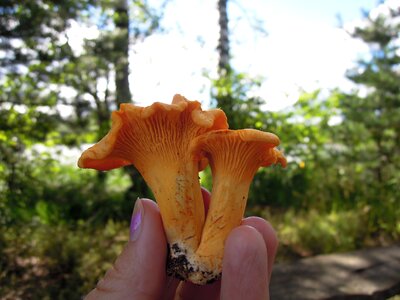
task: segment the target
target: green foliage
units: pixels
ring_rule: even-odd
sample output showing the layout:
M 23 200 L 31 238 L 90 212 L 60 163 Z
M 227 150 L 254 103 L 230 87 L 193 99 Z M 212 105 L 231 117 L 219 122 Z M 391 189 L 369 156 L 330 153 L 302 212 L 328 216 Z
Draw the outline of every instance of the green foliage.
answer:
M 237 72 L 230 68 L 228 68 L 225 74 L 217 79 L 212 81 L 212 86 L 211 95 L 215 102 L 214 105 L 223 110 L 227 116 L 229 123 L 230 129 L 249 128 L 256 128 L 260 118 L 263 114 L 260 107 L 263 103 L 262 99 L 258 97 L 249 97 L 248 95 L 252 93 L 254 89 L 260 86 L 262 80 L 252 78 L 246 74 Z
M 3 205 L 7 211 L 0 219 L 1 224 L 15 224 L 27 222 L 33 218 L 44 224 L 55 224 L 67 222 L 72 223 L 82 220 L 94 224 L 103 223 L 109 219 L 116 219 L 121 220 L 129 217 L 132 201 L 126 201 L 124 192 L 130 184 L 129 178 L 120 171 L 113 172 L 107 177 L 105 182 L 99 181 L 97 173 L 91 170 L 77 170 L 75 166 L 63 166 L 46 154 L 37 155 L 18 162 L 14 167 L 14 173 L 8 175 L 7 171 L 1 175 L 8 180 L 3 186 L 12 185 L 12 189 L 3 190 L 5 196 Z
M 102 173 L 79 169 L 61 161 L 65 150 L 85 142 L 95 142 L 108 131 L 110 113 L 125 99 L 119 99 L 111 81 L 118 70 L 123 71 L 123 63 L 118 63 L 118 58 L 126 58 L 117 46 L 128 42 L 120 39 L 115 28 L 128 26 L 135 40 L 144 38 L 159 28 L 160 13 L 151 9 L 145 1 L 132 1 L 128 7 L 119 8 L 116 1 L 108 0 L 97 2 L 75 0 L 70 2 L 48 1 L 3 1 L 0 7 L 0 48 L 8 53 L 1 63 L 0 118 L 0 251 L 0 297 L 32 299 L 78 299 L 92 288 L 120 251 L 127 238 L 128 223 L 135 197 L 149 195 L 148 190 L 133 168 Z M 304 92 L 292 108 L 281 112 L 266 112 L 262 110 L 263 99 L 252 96 L 261 81 L 227 67 L 213 83 L 212 103 L 226 111 L 231 128 L 254 128 L 279 134 L 288 163 L 287 168 L 274 167 L 262 169 L 256 174 L 250 190 L 247 215 L 260 215 L 271 221 L 278 232 L 281 241 L 280 260 L 317 254 L 349 250 L 400 241 L 400 205 L 397 194 L 400 183 L 400 109 L 398 25 L 392 21 L 392 17 L 371 19 L 366 27 L 356 29 L 354 36 L 371 45 L 371 58 L 360 62 L 357 69 L 349 71 L 349 78 L 360 87 L 349 94 L 340 90 Z M 99 16 L 95 24 L 99 30 L 98 38 L 85 41 L 83 53 L 74 53 L 63 37 L 69 21 L 94 22 L 89 16 L 89 8 Z M 211 190 L 212 185 L 211 171 L 207 169 L 200 174 L 202 185 Z M 59 113 L 60 104 L 73 108 L 67 118 Z M 67 86 L 75 92 L 75 97 L 64 97 L 60 91 Z M 127 13 L 134 18 L 127 25 Z M 10 39 L 18 39 L 21 43 L 10 43 Z M 57 153 L 51 154 L 41 148 Z
M 340 209 L 322 210 L 311 207 L 307 210 L 299 210 L 295 208 L 284 210 L 263 206 L 253 207 L 248 211 L 249 215 L 258 215 L 270 221 L 277 231 L 280 242 L 280 249 L 278 252 L 278 260 L 283 261 L 296 259 L 300 257 L 338 252 L 350 251 L 356 249 L 384 244 L 390 244 L 399 239 L 400 235 L 400 226 L 393 220 L 398 220 L 400 212 L 397 206 L 380 202 L 372 206 L 360 203 L 356 206 L 349 209 Z
M 358 70 L 351 70 L 348 75 L 350 79 L 357 83 L 361 86 L 369 89 L 365 97 L 362 97 L 352 94 L 347 97 L 343 98 L 341 103 L 345 117 L 351 121 L 362 124 L 378 147 L 382 147 L 385 154 L 391 154 L 397 148 L 395 143 L 381 145 L 381 139 L 391 138 L 398 142 L 398 132 L 400 108 L 400 99 L 399 95 L 400 89 L 398 85 L 399 75 L 397 71 L 397 67 L 400 61 L 400 57 L 398 54 L 399 47 L 396 42 L 400 28 L 394 18 L 399 17 L 398 12 L 393 12 L 393 15 L 387 19 L 382 16 L 377 17 L 375 20 L 369 19 L 369 24 L 364 28 L 358 28 L 355 32 L 354 36 L 363 40 L 371 46 L 371 59 L 360 61 Z M 378 43 L 379 47 L 375 47 Z
M 105 182 L 99 181 L 97 172 L 78 169 L 74 166 L 64 166 L 46 154 L 37 153 L 31 157 L 26 157 L 15 165 L 15 171 L 12 178 L 14 182 L 13 190 L 8 190 L 2 180 L 0 182 L 3 197 L 0 198 L 0 224 L 3 229 L 0 233 L 0 295 L 5 298 L 62 299 L 78 299 L 94 286 L 96 282 L 114 260 L 128 237 L 128 223 L 135 199 L 126 202 L 125 191 L 130 185 L 130 179 L 121 171 L 111 172 Z M 7 176 L 2 168 L 1 179 Z
M 388 226 L 394 227 L 395 222 L 391 217 L 390 210 L 398 211 L 399 201 L 397 196 L 400 183 L 398 172 L 400 165 L 400 91 L 398 84 L 400 77 L 397 70 L 400 59 L 398 54 L 399 47 L 397 42 L 400 25 L 394 20 L 400 15 L 394 10 L 389 17 L 379 16 L 375 19 L 369 18 L 367 26 L 355 30 L 354 36 L 361 39 L 371 46 L 371 59 L 360 61 L 358 70 L 350 70 L 348 77 L 361 87 L 368 90 L 362 97 L 358 93 L 342 94 L 339 102 L 343 117 L 346 121 L 337 131 L 339 139 L 355 146 L 354 152 L 349 150 L 345 153 L 351 165 L 356 169 L 356 179 L 363 188 L 359 188 L 359 193 L 372 212 L 369 229 L 377 231 Z
M 310 255 L 324 253 L 329 253 L 347 251 L 355 249 L 363 244 L 362 237 L 365 237 L 364 216 L 355 210 L 350 211 L 322 213 L 312 209 L 310 212 L 299 214 L 289 210 L 284 216 L 284 222 L 280 224 L 278 228 L 282 242 L 287 245 L 291 245 L 298 248 L 298 251 L 304 255 Z
M 117 222 L 109 221 L 100 227 L 95 227 L 82 221 L 72 227 L 64 224 L 52 225 L 42 224 L 35 222 L 27 223 L 21 227 L 12 227 L 1 233 L 0 239 L 8 248 L 1 247 L 0 265 L 2 270 L 0 274 L 0 295 L 10 298 L 16 297 L 34 299 L 79 299 L 94 287 L 98 280 L 111 265 L 127 240 L 128 234 L 128 222 Z

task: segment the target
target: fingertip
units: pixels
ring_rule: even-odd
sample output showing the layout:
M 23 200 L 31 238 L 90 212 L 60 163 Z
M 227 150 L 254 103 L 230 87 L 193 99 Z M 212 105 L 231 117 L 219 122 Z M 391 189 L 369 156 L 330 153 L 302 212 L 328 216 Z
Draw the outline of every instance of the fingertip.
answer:
M 152 211 L 160 213 L 159 212 L 159 208 L 156 202 L 150 199 L 146 198 L 142 198 L 140 199 L 145 207 L 152 210 Z
M 266 252 L 266 247 L 262 236 L 254 227 L 247 225 L 241 225 L 232 230 L 227 239 L 225 245 L 225 250 L 224 257 L 230 258 L 230 256 L 235 256 L 246 260 L 256 255 Z M 235 262 L 241 263 L 238 258 L 230 263 Z
M 205 197 L 209 198 L 211 197 L 211 193 L 204 187 L 201 187 L 201 191 L 204 198 L 207 198 Z
M 141 206 L 141 217 L 137 219 L 133 227 L 136 232 L 116 260 L 112 268 L 106 274 L 103 280 L 100 281 L 95 289 L 88 295 L 88 299 L 111 299 L 115 298 L 122 299 L 142 299 L 144 295 L 157 299 L 162 295 L 166 278 L 165 268 L 167 253 L 167 243 L 158 206 L 152 200 L 146 199 L 140 199 L 138 205 Z M 134 211 L 133 216 L 138 213 Z
M 204 204 L 205 214 L 207 215 L 208 210 L 210 205 L 211 198 L 211 194 L 206 188 L 202 187 L 201 186 L 201 191 L 203 199 Z
M 222 276 L 222 284 L 221 291 L 222 299 L 265 299 L 268 295 L 268 275 L 267 252 L 266 246 L 263 237 L 254 227 L 246 225 L 242 225 L 232 230 L 226 241 L 223 261 Z M 253 288 L 257 285 L 257 289 Z
M 243 225 L 247 225 L 252 227 L 256 229 L 262 236 L 265 243 L 267 249 L 268 263 L 268 268 L 269 278 L 271 277 L 273 265 L 277 251 L 279 243 L 278 237 L 276 231 L 270 223 L 264 219 L 259 217 L 252 216 L 252 217 L 245 218 L 242 222 Z
M 263 218 L 256 216 L 251 216 L 242 220 L 242 225 L 248 225 L 256 228 L 256 229 L 264 227 L 268 232 L 270 232 L 276 236 L 276 232 L 271 223 Z
M 266 244 L 269 251 L 272 251 L 273 249 L 277 249 L 279 243 L 278 236 L 276 231 L 270 223 L 264 219 L 259 217 L 252 216 L 252 217 L 245 218 L 242 222 L 242 225 L 247 225 L 252 227 L 256 229 L 262 236 Z
M 192 300 L 213 299 L 219 299 L 221 285 L 221 281 L 219 279 L 218 281 L 205 285 L 197 285 L 190 282 L 181 282 L 178 287 L 176 291 L 175 298 L 173 299 L 188 299 Z

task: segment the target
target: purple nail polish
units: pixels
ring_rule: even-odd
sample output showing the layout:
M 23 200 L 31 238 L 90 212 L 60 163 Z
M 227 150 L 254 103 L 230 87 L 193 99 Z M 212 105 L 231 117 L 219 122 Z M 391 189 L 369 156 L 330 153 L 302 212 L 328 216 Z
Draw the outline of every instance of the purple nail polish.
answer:
M 131 222 L 130 227 L 130 241 L 134 241 L 138 239 L 141 229 L 141 225 L 143 218 L 143 207 L 141 199 L 138 198 L 136 201 L 133 213 L 132 214 Z

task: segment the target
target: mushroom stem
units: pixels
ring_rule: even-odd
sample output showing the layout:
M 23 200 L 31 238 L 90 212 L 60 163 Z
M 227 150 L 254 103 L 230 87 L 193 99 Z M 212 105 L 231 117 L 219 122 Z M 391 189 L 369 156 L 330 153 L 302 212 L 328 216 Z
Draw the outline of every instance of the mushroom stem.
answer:
M 227 237 L 231 230 L 240 225 L 243 217 L 248 197 L 248 194 L 251 182 L 257 170 L 257 167 L 247 170 L 245 177 L 239 175 L 234 168 L 237 165 L 231 164 L 224 164 L 224 169 L 218 169 L 219 162 L 209 160 L 213 175 L 213 185 L 210 205 L 207 217 L 204 225 L 202 237 L 200 244 L 196 252 L 196 255 L 200 261 L 203 261 L 208 265 L 205 267 L 213 270 L 222 270 L 222 260 L 224 249 L 224 244 Z M 223 172 L 218 172 L 218 170 L 223 170 Z M 233 167 L 231 170 L 229 166 Z
M 255 174 L 260 166 L 268 166 L 279 162 L 284 166 L 286 161 L 282 154 L 273 148 L 279 144 L 278 137 L 270 133 L 247 129 L 234 131 L 230 130 L 219 130 L 207 133 L 197 138 L 192 145 L 195 155 L 207 157 L 212 171 L 213 183 L 210 206 L 203 229 L 200 244 L 196 251 L 195 256 L 203 276 L 208 280 L 220 278 L 222 269 L 222 261 L 225 240 L 232 229 L 241 224 L 247 201 L 249 188 Z M 196 274 L 192 274 L 190 281 L 197 282 Z
M 176 163 L 169 166 L 169 163 L 162 162 L 154 166 L 154 170 L 149 169 L 142 173 L 144 178 L 149 186 L 152 190 L 159 206 L 161 215 L 169 245 L 170 255 L 167 270 L 170 275 L 176 273 L 178 277 L 187 275 L 179 274 L 181 271 L 174 267 L 176 264 L 175 260 L 182 260 L 182 255 L 192 254 L 198 246 L 200 241 L 205 218 L 204 207 L 199 181 L 197 175 L 199 171 L 196 163 L 191 162 L 180 164 L 177 168 Z M 169 224 L 175 224 L 171 227 Z M 174 170 L 173 174 L 170 170 Z
M 240 224 L 244 213 L 247 201 L 249 188 L 251 182 L 248 181 L 244 182 L 234 178 L 228 178 L 224 177 L 219 180 L 216 177 L 215 186 L 212 191 L 212 196 L 208 215 L 204 226 L 203 233 L 200 245 L 196 252 L 197 255 L 204 256 L 215 255 L 216 253 L 210 253 L 210 249 L 216 249 L 221 250 L 220 253 L 222 256 L 224 241 L 215 229 L 219 230 L 224 229 L 224 231 L 229 232 L 234 228 Z M 233 191 L 232 186 L 236 186 Z

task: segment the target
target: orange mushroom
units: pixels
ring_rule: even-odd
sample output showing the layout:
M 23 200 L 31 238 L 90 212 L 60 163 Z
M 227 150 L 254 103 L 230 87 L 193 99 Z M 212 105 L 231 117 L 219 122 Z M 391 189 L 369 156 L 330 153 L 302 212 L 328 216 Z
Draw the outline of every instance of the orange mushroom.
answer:
M 224 111 L 216 109 L 203 112 L 198 101 L 189 101 L 181 95 L 175 95 L 171 105 L 156 102 L 150 106 L 144 108 L 129 104 L 121 104 L 120 110 L 112 113 L 112 127 L 108 134 L 95 145 L 83 152 L 78 162 L 78 166 L 82 168 L 93 168 L 99 170 L 108 170 L 131 164 L 137 168 L 153 192 L 159 206 L 169 246 L 170 255 L 167 270 L 168 274 L 183 279 L 187 279 L 194 268 L 186 258 L 193 255 L 199 245 L 205 219 L 204 208 L 200 186 L 198 178 L 199 168 L 204 167 L 205 163 L 203 158 L 194 159 L 189 150 L 191 141 L 198 136 L 210 131 L 229 128 Z
M 191 274 L 191 281 L 201 283 L 216 279 L 221 275 L 222 259 L 224 248 L 224 243 L 230 231 L 241 223 L 247 200 L 249 188 L 253 178 L 259 167 L 279 163 L 285 167 L 286 160 L 280 151 L 274 148 L 281 143 L 276 135 L 251 129 L 241 130 L 219 130 L 206 133 L 196 138 L 192 143 L 192 150 L 200 159 L 204 156 L 209 160 L 213 178 L 213 185 L 210 205 L 204 227 L 200 244 L 195 254 L 196 263 L 202 272 Z

